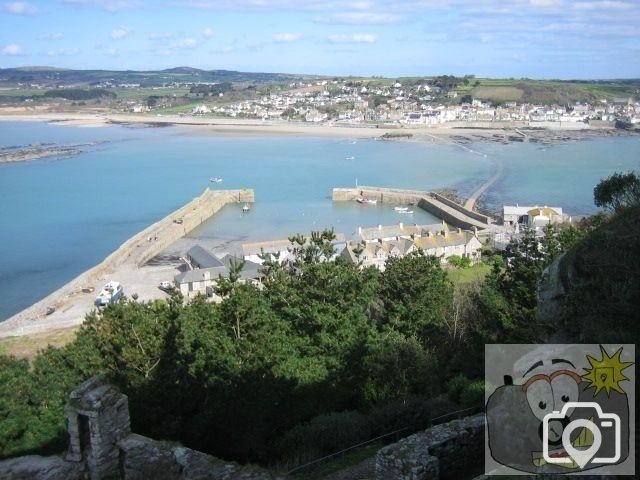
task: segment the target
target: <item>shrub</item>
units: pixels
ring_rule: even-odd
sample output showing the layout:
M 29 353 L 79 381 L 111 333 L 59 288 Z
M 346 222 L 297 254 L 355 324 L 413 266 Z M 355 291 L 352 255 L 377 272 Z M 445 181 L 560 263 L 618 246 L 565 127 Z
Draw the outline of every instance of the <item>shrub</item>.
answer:
M 482 405 L 484 401 L 485 397 L 485 388 L 483 380 L 476 380 L 466 385 L 460 395 L 460 404 L 462 408 L 468 408 Z
M 365 415 L 355 411 L 327 413 L 316 417 L 307 422 L 296 426 L 285 434 L 278 443 L 278 449 L 285 461 L 297 463 L 312 460 L 333 453 L 371 438 L 371 428 L 369 420 Z

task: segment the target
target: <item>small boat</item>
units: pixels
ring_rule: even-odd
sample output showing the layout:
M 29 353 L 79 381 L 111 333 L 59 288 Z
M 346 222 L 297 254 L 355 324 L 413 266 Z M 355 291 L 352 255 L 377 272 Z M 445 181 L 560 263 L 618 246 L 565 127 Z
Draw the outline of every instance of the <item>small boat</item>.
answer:
M 399 207 L 397 206 L 393 209 L 397 212 L 404 212 L 408 211 L 408 207 Z
M 398 211 L 399 214 L 412 214 L 415 212 L 412 210 L 401 210 L 403 211 Z
M 94 302 L 95 306 L 105 306 L 109 304 L 114 303 L 123 295 L 123 289 L 119 282 L 115 281 L 110 281 L 105 285 L 100 293 L 96 298 Z
M 358 202 L 362 204 L 370 204 L 374 205 L 377 204 L 377 199 L 369 199 L 361 197 L 359 197 L 355 200 Z
M 250 207 L 249 204 L 245 203 L 242 208 L 242 212 L 245 213 L 249 212 L 250 211 Z
M 355 160 L 355 156 L 348 156 L 344 158 L 346 159 L 344 160 Z
M 208 180 L 213 183 L 220 183 L 224 180 L 220 177 L 212 177 Z

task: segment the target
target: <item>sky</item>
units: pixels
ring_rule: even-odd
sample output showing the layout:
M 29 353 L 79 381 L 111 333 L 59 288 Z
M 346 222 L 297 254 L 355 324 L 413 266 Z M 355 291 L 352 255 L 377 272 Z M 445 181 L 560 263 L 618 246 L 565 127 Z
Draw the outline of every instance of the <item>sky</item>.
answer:
M 640 78 L 640 0 L 251 0 L 63 0 L 8 2 L 0 1 L 0 68 L 27 66 L 51 66 L 76 69 L 151 70 L 187 66 L 209 70 L 222 69 L 256 72 L 300 73 L 343 76 L 354 75 L 397 77 L 447 74 L 460 75 L 472 74 L 480 77 L 573 79 Z

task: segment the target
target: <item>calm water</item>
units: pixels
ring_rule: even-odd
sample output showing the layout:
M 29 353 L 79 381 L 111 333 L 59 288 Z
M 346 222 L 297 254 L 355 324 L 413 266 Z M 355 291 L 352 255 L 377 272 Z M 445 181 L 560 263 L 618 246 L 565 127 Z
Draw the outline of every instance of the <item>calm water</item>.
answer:
M 505 175 L 488 196 L 489 205 L 499 207 L 504 202 L 557 204 L 573 214 L 592 212 L 592 188 L 598 180 L 614 171 L 638 168 L 640 138 L 602 139 L 562 144 L 543 149 L 531 144 L 506 145 L 485 143 L 470 146 L 475 153 L 450 145 L 334 139 L 286 137 L 209 137 L 186 135 L 179 127 L 153 128 L 104 127 L 86 128 L 22 122 L 0 124 L 0 146 L 24 145 L 36 142 L 70 143 L 96 141 L 106 142 L 71 158 L 50 159 L 12 164 L 0 164 L 0 290 L 0 320 L 13 315 L 97 263 L 129 237 L 201 193 L 210 184 L 211 175 L 225 178 L 220 188 L 255 188 L 257 202 L 248 216 L 240 213 L 237 205 L 229 205 L 192 235 L 222 242 L 270 240 L 331 226 L 348 236 L 361 226 L 404 222 L 431 223 L 438 220 L 419 210 L 410 218 L 398 215 L 388 206 L 364 206 L 354 203 L 333 204 L 330 199 L 333 186 L 372 185 L 427 189 L 456 187 L 463 196 L 492 175 L 495 161 L 504 162 Z

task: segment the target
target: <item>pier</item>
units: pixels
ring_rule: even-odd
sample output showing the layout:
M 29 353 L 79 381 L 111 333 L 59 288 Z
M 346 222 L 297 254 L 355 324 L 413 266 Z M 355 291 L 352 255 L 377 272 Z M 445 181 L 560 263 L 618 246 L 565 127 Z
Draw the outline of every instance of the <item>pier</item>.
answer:
M 361 186 L 350 188 L 333 188 L 332 201 L 354 201 L 360 197 L 375 199 L 381 203 L 402 204 L 413 203 L 424 210 L 442 219 L 450 225 L 456 228 L 471 229 L 475 228 L 482 230 L 489 228 L 491 223 L 490 217 L 470 210 L 434 192 L 366 186 Z
M 201 195 L 130 238 L 100 263 L 81 274 L 62 287 L 36 303 L 6 320 L 0 323 L 0 338 L 23 335 L 66 328 L 81 324 L 86 314 L 94 308 L 93 301 L 101 286 L 114 276 L 124 284 L 126 295 L 135 292 L 126 290 L 128 285 L 126 278 L 140 275 L 140 268 L 174 242 L 184 236 L 207 220 L 227 204 L 234 203 L 252 203 L 256 199 L 253 189 L 227 190 L 212 191 L 208 187 Z M 86 293 L 82 289 L 88 286 L 94 287 L 95 291 Z M 47 316 L 48 307 L 54 307 L 55 311 Z

